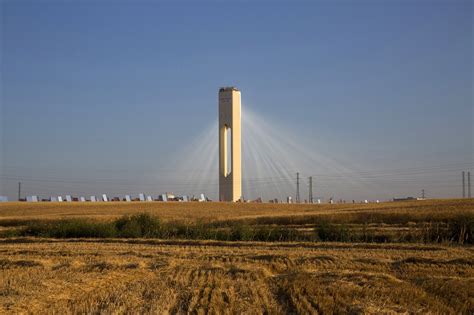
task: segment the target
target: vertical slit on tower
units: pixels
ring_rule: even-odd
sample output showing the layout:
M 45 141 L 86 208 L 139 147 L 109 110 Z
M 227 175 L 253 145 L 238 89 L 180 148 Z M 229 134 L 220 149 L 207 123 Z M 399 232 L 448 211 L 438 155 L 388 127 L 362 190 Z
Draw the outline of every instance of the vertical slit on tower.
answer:
M 232 170 L 232 130 L 230 127 L 226 126 L 225 132 L 225 136 L 226 146 L 225 144 L 226 155 L 225 160 L 226 158 L 226 173 L 225 175 L 226 177 L 231 174 Z

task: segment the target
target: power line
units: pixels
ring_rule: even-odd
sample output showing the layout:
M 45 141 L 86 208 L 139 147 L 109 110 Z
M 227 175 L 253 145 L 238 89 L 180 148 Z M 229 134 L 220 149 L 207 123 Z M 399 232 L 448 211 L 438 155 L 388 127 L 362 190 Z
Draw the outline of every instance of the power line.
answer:
M 136 181 L 112 180 L 105 181 L 91 180 L 58 180 L 35 178 L 24 178 L 23 176 L 20 180 L 28 182 L 39 182 L 44 187 L 56 187 L 61 184 L 61 186 L 88 186 L 92 184 L 98 184 L 118 186 L 128 185 L 141 186 L 149 186 L 154 187 L 164 185 L 171 187 L 180 187 L 205 186 L 218 186 L 217 182 L 202 180 L 186 180 L 182 181 L 178 180 L 168 181 L 161 179 L 152 182 Z M 285 177 L 269 177 L 265 178 L 243 181 L 245 185 L 252 186 L 281 183 L 282 184 L 290 184 L 291 180 Z M 382 178 L 378 179 L 378 183 L 394 184 L 401 183 L 419 183 L 422 179 L 410 178 Z M 350 186 L 358 184 L 345 181 L 337 181 L 328 179 L 324 179 L 324 181 L 320 182 L 323 186 L 327 186 L 335 184 L 339 185 Z M 451 186 L 456 185 L 453 178 L 442 178 L 431 185 L 437 185 L 441 184 L 445 186 Z M 7 178 L 10 179 L 18 179 L 18 177 Z
M 26 193 L 21 191 L 26 181 L 27 192 L 43 193 L 47 194 L 58 189 L 62 191 L 70 191 L 76 194 L 87 191 L 97 190 L 121 192 L 163 191 L 190 192 L 212 192 L 219 185 L 214 176 L 210 179 L 194 176 L 182 179 L 165 177 L 149 178 L 142 180 L 131 178 L 96 178 L 89 180 L 85 178 L 79 179 L 56 178 L 48 176 L 44 177 L 16 176 L 12 174 L 0 174 L 0 180 L 15 181 L 15 183 L 8 184 L 14 186 L 18 182 L 18 194 L 19 198 Z M 318 189 L 321 193 L 333 189 L 334 185 L 347 192 L 356 191 L 365 192 L 383 187 L 387 190 L 402 184 L 420 184 L 429 176 L 436 179 L 430 184 L 430 188 L 436 187 L 443 188 L 459 187 L 459 180 L 457 171 L 451 176 L 446 176 L 442 173 L 453 171 L 445 166 L 435 167 L 402 169 L 397 173 L 389 173 L 389 171 L 374 171 L 362 173 L 349 173 L 352 180 L 345 180 L 346 176 L 341 175 L 345 173 L 320 174 L 318 180 Z M 291 190 L 293 180 L 291 174 L 285 174 L 277 173 L 278 176 L 272 176 L 248 178 L 243 180 L 244 189 L 256 193 L 260 188 L 277 191 L 280 196 Z M 295 202 L 301 202 L 300 191 L 300 173 L 297 172 L 297 194 Z M 463 197 L 466 197 L 465 181 L 466 171 L 463 171 Z M 360 179 L 372 179 L 371 185 L 360 183 Z M 468 172 L 468 189 L 467 196 L 471 196 L 470 191 L 470 172 Z M 311 196 L 312 194 L 312 176 L 310 176 L 307 183 L 311 185 Z M 303 178 L 303 185 L 307 181 Z
M 395 176 L 432 175 L 439 172 L 450 172 L 458 170 L 458 168 L 454 169 L 450 168 L 442 168 L 448 165 L 442 166 L 435 166 L 427 168 L 412 168 L 385 170 L 362 172 L 343 173 L 339 172 L 335 174 L 313 174 L 313 176 L 317 176 L 322 178 L 325 180 L 334 180 L 347 177 L 348 176 L 355 178 L 367 179 L 379 177 Z M 31 181 L 53 182 L 82 183 L 114 183 L 119 182 L 125 184 L 133 183 L 136 184 L 143 184 L 143 181 L 138 181 L 120 178 L 112 179 L 96 178 L 93 180 L 88 180 L 56 178 L 32 178 L 27 176 L 7 174 L 0 174 L 0 178 L 8 180 L 17 180 L 19 179 Z M 189 179 L 189 175 L 184 179 L 178 179 L 174 173 L 171 180 L 175 181 L 179 181 L 180 184 L 189 182 L 193 184 L 197 181 L 213 181 L 217 181 L 214 176 L 208 177 L 199 176 L 199 179 Z M 249 182 L 255 182 L 279 179 L 288 180 L 292 177 L 289 175 L 284 176 L 273 176 L 253 178 L 246 178 L 242 181 Z M 450 164 L 451 166 L 456 165 L 469 165 L 473 163 L 466 163 L 462 164 Z M 161 178 L 170 180 L 169 175 Z M 156 183 L 153 179 L 153 185 Z

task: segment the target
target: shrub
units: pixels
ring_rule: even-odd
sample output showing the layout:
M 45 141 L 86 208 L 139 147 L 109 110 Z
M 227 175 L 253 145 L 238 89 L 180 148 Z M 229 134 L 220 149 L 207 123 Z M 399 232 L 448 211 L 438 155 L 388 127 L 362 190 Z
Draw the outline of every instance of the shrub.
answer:
M 137 238 L 142 237 L 142 230 L 138 222 L 133 220 L 120 220 L 118 223 L 117 221 L 115 225 L 117 229 L 120 237 L 131 238 Z
M 456 217 L 452 222 L 448 223 L 447 230 L 449 241 L 456 242 L 463 244 L 474 244 L 474 217 L 466 215 L 461 215 Z
M 316 225 L 315 230 L 316 235 L 319 240 L 324 241 L 333 241 L 346 242 L 350 241 L 356 237 L 352 236 L 351 238 L 351 234 L 349 230 L 346 225 L 342 224 L 333 224 L 323 220 Z
M 254 238 L 255 233 L 253 228 L 249 227 L 251 226 L 238 224 L 233 226 L 232 225 L 230 232 L 230 236 L 229 240 L 234 241 L 252 241 Z
M 115 228 L 111 223 L 95 222 L 91 222 L 84 220 L 74 219 L 72 220 L 64 220 L 48 223 L 32 224 L 28 225 L 26 229 L 23 230 L 21 234 L 24 235 L 44 237 L 65 238 L 79 238 L 84 237 L 99 238 L 114 237 L 118 234 Z
M 125 216 L 116 220 L 115 223 L 115 227 L 118 231 L 118 235 L 122 237 L 130 238 L 145 237 L 156 237 L 160 236 L 160 223 L 158 218 L 146 213 L 129 216 Z

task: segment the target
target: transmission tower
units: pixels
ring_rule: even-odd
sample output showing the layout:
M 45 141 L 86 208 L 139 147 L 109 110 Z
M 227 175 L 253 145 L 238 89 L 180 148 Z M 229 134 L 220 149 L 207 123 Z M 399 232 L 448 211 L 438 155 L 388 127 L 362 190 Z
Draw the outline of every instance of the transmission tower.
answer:
M 310 176 L 309 179 L 309 198 L 308 200 L 311 205 L 313 202 L 312 186 L 312 176 Z
M 467 176 L 468 192 L 468 198 L 471 198 L 471 183 L 470 176 L 470 172 L 467 172 Z
M 462 175 L 462 198 L 465 198 L 465 173 L 463 170 Z
M 296 175 L 297 175 L 296 190 L 296 196 L 295 201 L 296 203 L 300 203 L 300 198 L 299 183 L 299 172 L 297 172 Z

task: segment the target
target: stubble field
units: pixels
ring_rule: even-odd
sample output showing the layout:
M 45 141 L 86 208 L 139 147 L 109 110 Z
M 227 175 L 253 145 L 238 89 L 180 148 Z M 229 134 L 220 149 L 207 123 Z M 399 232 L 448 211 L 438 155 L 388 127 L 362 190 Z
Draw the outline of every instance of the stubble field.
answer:
M 89 220 L 108 222 L 122 216 L 146 212 L 159 217 L 162 222 L 196 222 L 202 220 L 219 228 L 245 222 L 249 227 L 262 226 L 317 232 L 319 219 L 336 226 L 347 225 L 349 233 L 360 230 L 361 220 L 378 235 L 393 235 L 388 238 L 372 238 L 360 243 L 348 239 L 343 242 L 305 241 L 227 241 L 169 238 L 49 238 L 12 235 L 0 239 L 0 312 L 42 314 L 94 313 L 205 314 L 319 313 L 323 314 L 350 313 L 409 313 L 470 314 L 474 312 L 474 249 L 470 242 L 469 222 L 474 214 L 474 202 L 470 200 L 435 201 L 360 205 L 295 205 L 195 203 L 183 204 L 142 203 L 90 204 L 29 204 L 8 203 L 0 205 L 0 224 L 5 229 L 20 229 L 25 225 L 79 217 Z M 468 223 L 459 227 L 467 230 L 461 243 L 458 238 L 415 238 L 429 225 L 450 230 L 460 218 Z M 414 236 L 405 242 L 394 241 L 406 232 Z
M 0 203 L 0 225 L 2 221 L 15 220 L 54 220 L 68 218 L 88 218 L 100 220 L 109 220 L 127 214 L 141 213 L 145 212 L 155 215 L 164 220 L 177 220 L 194 221 L 199 220 L 214 221 L 252 219 L 263 217 L 274 217 L 297 216 L 334 216 L 343 215 L 347 221 L 347 216 L 356 214 L 365 213 L 372 215 L 387 214 L 408 215 L 412 217 L 431 216 L 444 216 L 474 211 L 474 199 L 452 199 L 450 200 L 428 200 L 416 202 L 411 201 L 405 202 L 388 202 L 363 204 L 359 203 L 329 204 L 282 204 L 260 203 L 229 203 L 211 202 L 207 203 L 189 202 L 134 202 L 130 203 L 124 202 L 101 202 L 93 203 L 89 202 L 57 203 L 46 202 L 36 203 L 16 202 Z

